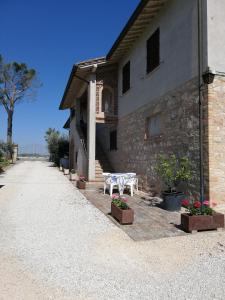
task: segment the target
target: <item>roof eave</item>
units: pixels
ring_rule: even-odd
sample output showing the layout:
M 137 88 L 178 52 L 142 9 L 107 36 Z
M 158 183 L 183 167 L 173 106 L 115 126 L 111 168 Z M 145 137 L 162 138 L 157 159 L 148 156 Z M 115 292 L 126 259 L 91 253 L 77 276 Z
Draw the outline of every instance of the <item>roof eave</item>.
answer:
M 70 117 L 69 117 L 63 127 L 65 129 L 70 129 Z
M 110 60 L 115 51 L 120 43 L 126 35 L 131 27 L 134 23 L 136 19 L 139 15 L 145 6 L 147 4 L 148 0 L 142 0 L 139 4 L 134 12 L 128 21 L 124 28 L 115 42 L 108 53 L 106 57 L 106 60 Z
M 60 110 L 61 110 L 69 109 L 64 107 L 64 103 L 66 96 L 67 93 L 73 79 L 73 77 L 75 73 L 78 68 L 77 64 L 76 66 L 75 64 L 72 68 L 67 84 L 64 92 L 63 97 L 60 104 L 59 109 Z
M 66 106 L 65 105 L 66 97 L 69 89 L 72 83 L 73 78 L 75 77 L 78 70 L 89 70 L 90 68 L 90 72 L 92 70 L 93 66 L 97 65 L 97 66 L 101 65 L 106 64 L 106 62 L 105 57 L 101 57 L 99 58 L 93 59 L 80 62 L 74 65 L 72 69 L 66 86 L 59 108 L 59 110 L 63 110 L 71 108 Z M 77 75 L 77 78 L 83 81 L 85 81 L 85 78 L 82 78 Z M 88 84 L 88 81 L 87 82 Z

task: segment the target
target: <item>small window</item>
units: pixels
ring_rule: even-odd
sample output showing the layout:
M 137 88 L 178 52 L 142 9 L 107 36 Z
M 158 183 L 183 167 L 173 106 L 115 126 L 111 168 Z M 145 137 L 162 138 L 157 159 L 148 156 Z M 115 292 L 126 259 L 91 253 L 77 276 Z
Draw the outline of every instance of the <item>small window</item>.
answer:
M 160 115 L 156 115 L 154 116 L 153 116 L 147 119 L 147 136 L 150 137 L 159 136 L 161 133 L 161 120 Z
M 123 93 L 127 92 L 130 88 L 130 61 L 123 67 L 122 82 L 122 91 Z
M 160 29 L 158 28 L 147 41 L 147 73 L 148 73 L 152 72 L 155 68 L 159 66 L 160 62 Z
M 110 134 L 110 151 L 115 150 L 117 150 L 117 130 L 113 130 L 115 131 L 111 131 Z

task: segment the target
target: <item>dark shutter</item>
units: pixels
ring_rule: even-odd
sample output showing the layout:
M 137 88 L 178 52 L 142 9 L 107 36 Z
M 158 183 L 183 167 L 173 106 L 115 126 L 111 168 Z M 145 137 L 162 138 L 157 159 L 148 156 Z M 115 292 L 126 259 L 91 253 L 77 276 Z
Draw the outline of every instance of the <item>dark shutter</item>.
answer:
M 122 89 L 123 93 L 124 93 L 130 89 L 130 60 L 123 68 L 123 72 L 122 76 L 123 74 L 122 83 Z
M 117 150 L 117 130 L 113 130 L 115 131 L 110 132 L 110 150 Z
M 147 41 L 147 73 L 151 72 L 152 71 L 157 67 L 159 66 L 160 62 L 160 30 L 159 27 Z

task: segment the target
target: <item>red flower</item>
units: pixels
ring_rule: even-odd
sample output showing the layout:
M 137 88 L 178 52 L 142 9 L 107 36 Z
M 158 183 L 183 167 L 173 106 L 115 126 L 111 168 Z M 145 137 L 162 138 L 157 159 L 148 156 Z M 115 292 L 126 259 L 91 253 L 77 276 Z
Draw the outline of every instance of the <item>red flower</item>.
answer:
M 194 208 L 200 208 L 201 206 L 201 202 L 200 201 L 196 201 L 195 203 L 194 201 L 194 205 L 193 203 Z
M 182 201 L 182 206 L 184 207 L 188 207 L 190 203 L 189 204 L 189 200 L 185 199 Z

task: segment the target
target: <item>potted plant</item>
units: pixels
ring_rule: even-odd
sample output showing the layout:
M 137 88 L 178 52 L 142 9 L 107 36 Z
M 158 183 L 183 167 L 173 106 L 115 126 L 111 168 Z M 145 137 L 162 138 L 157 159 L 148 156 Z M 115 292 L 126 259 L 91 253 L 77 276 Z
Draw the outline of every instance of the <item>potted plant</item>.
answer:
M 71 169 L 70 172 L 70 180 L 73 181 L 77 180 L 78 178 L 75 170 L 73 169 Z
M 81 189 L 85 189 L 86 187 L 86 180 L 84 176 L 80 176 L 78 181 L 77 182 L 77 188 Z
M 132 224 L 134 220 L 134 213 L 133 209 L 130 208 L 127 203 L 127 199 L 117 195 L 113 195 L 112 197 L 111 208 L 111 214 L 114 218 L 118 220 L 120 224 Z
M 160 155 L 156 166 L 156 170 L 158 174 L 161 178 L 167 188 L 162 194 L 164 202 L 164 208 L 169 211 L 179 211 L 181 208 L 181 202 L 185 196 L 183 193 L 178 191 L 178 187 L 181 182 L 189 182 L 192 178 L 192 174 L 189 161 L 187 157 L 178 158 L 174 155 L 167 157 Z
M 184 231 L 192 233 L 196 232 L 200 230 L 211 230 L 220 228 L 224 228 L 224 215 L 220 213 L 215 212 L 213 208 L 210 207 L 210 201 L 206 200 L 202 203 L 199 201 L 190 201 L 186 199 L 185 198 L 182 202 L 182 206 L 186 209 L 187 213 L 182 213 L 181 216 L 181 225 L 184 230 Z M 213 203 L 211 204 L 214 206 L 217 204 Z
M 64 168 L 63 171 L 64 169 L 64 175 L 69 175 L 69 169 Z

